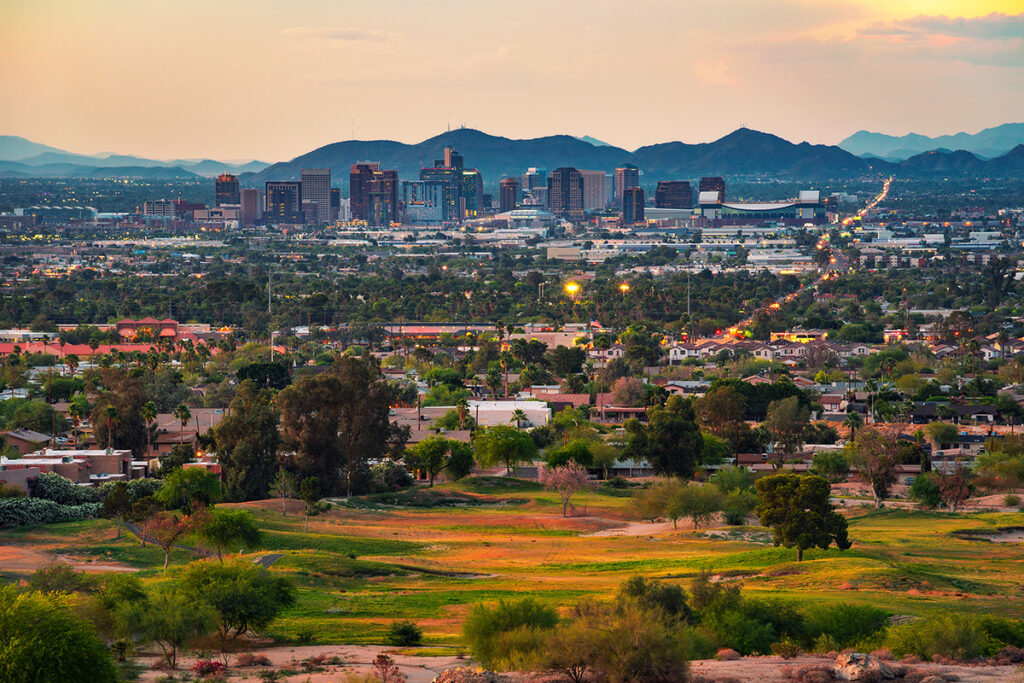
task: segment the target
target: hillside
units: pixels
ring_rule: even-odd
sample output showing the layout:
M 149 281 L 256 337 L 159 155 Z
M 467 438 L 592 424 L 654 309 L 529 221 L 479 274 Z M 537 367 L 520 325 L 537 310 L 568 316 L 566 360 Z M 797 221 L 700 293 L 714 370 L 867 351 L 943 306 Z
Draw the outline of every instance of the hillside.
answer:
M 930 137 L 912 133 L 901 136 L 894 136 L 861 130 L 840 142 L 839 147 L 858 156 L 871 156 L 899 160 L 904 160 L 921 153 L 943 149 L 968 151 L 978 156 L 988 159 L 1003 155 L 1018 145 L 1024 144 L 1024 123 L 1009 123 L 986 129 L 974 134 L 963 132 L 952 135 Z

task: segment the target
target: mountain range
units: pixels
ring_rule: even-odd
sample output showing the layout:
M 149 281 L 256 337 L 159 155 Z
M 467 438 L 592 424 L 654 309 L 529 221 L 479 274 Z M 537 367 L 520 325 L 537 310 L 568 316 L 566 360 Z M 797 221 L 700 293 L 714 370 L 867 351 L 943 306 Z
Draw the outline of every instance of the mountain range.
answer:
M 31 141 L 19 136 L 0 136 L 0 176 L 51 177 L 106 177 L 130 175 L 155 178 L 184 178 L 204 176 L 212 177 L 221 173 L 242 173 L 259 171 L 267 166 L 267 162 L 253 161 L 241 163 L 223 162 L 210 159 L 157 160 L 134 156 L 113 154 L 86 155 L 74 153 Z
M 929 137 L 913 133 L 901 136 L 894 136 L 861 130 L 840 142 L 839 147 L 858 156 L 883 158 L 892 161 L 904 160 L 921 153 L 939 150 L 947 150 L 966 151 L 982 158 L 989 159 L 1004 155 L 1017 146 L 1024 143 L 1024 123 L 1009 123 L 986 129 L 974 134 L 962 132 L 952 135 Z
M 347 187 L 349 166 L 358 162 L 380 162 L 385 169 L 397 169 L 401 179 L 417 179 L 420 168 L 432 166 L 447 146 L 460 150 L 468 167 L 479 169 L 489 187 L 505 176 L 520 176 L 529 166 L 552 170 L 563 166 L 608 171 L 628 163 L 641 169 L 643 186 L 653 186 L 657 180 L 690 179 L 715 175 L 751 178 L 774 178 L 798 181 L 850 178 L 866 174 L 894 174 L 910 177 L 938 176 L 1024 177 L 1024 143 L 992 159 L 964 150 L 934 149 L 896 161 L 869 155 L 862 156 L 840 146 L 793 143 L 775 135 L 742 128 L 712 142 L 692 144 L 676 142 L 654 144 L 631 151 L 588 138 L 559 135 L 528 139 L 511 139 L 461 127 L 412 145 L 390 140 L 361 141 L 351 140 L 329 144 L 284 162 L 269 165 L 255 161 L 237 165 L 208 159 L 163 161 L 111 154 L 94 156 L 73 154 L 13 136 L 0 136 L 0 177 L 112 177 L 129 175 L 152 178 L 194 178 L 226 172 L 237 173 L 242 184 L 259 185 L 268 180 L 299 180 L 301 168 L 332 168 L 335 186 Z M 859 133 L 844 141 L 869 139 Z

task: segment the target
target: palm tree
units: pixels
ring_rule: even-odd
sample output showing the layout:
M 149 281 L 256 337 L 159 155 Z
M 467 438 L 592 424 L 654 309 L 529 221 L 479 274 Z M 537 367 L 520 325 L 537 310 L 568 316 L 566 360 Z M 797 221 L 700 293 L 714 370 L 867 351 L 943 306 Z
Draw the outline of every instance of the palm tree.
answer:
M 521 423 L 528 420 L 528 418 L 525 412 L 521 409 L 517 408 L 512 412 L 510 421 L 516 423 L 517 429 L 521 427 Z
M 468 401 L 464 398 L 460 398 L 456 404 L 456 408 L 459 419 L 460 431 L 465 429 L 466 420 L 469 414 L 469 406 Z
M 147 425 L 147 449 L 151 449 L 153 440 L 152 437 L 154 432 L 152 423 L 155 421 L 158 413 L 156 405 L 153 401 L 149 401 L 140 408 L 140 415 Z
M 848 412 L 842 424 L 850 430 L 850 441 L 854 441 L 855 439 L 856 430 L 863 426 L 863 420 L 859 413 L 850 411 L 852 412 Z
M 74 445 L 76 449 L 78 445 L 78 430 L 80 426 L 82 417 L 82 411 L 80 405 L 74 402 L 71 402 L 68 407 L 67 412 L 73 423 Z
M 173 415 L 181 422 L 181 430 L 179 433 L 179 443 L 183 445 L 183 434 L 188 422 L 192 416 L 190 409 L 186 404 L 182 403 L 175 408 Z
M 502 351 L 499 356 L 501 366 L 504 373 L 504 397 L 508 399 L 508 373 L 509 365 L 513 359 L 513 355 L 508 351 Z
M 108 442 L 107 447 L 113 449 L 112 432 L 113 425 L 119 422 L 119 411 L 114 405 L 108 404 L 103 411 L 108 431 Z

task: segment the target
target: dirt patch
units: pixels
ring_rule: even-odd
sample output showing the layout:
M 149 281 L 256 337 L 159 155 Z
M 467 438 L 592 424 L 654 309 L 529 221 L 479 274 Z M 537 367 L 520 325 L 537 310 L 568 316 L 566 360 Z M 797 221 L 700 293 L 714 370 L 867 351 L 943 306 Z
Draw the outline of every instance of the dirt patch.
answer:
M 781 673 L 784 668 L 796 668 L 803 665 L 832 665 L 834 660 L 806 655 L 788 660 L 776 656 L 764 657 L 745 657 L 731 661 L 701 660 L 690 663 L 693 675 L 713 680 L 734 679 L 741 681 L 755 681 L 767 683 L 781 683 L 788 680 Z M 933 675 L 956 676 L 956 680 L 966 683 L 994 683 L 1014 680 L 1015 666 L 965 665 L 941 665 L 928 662 L 910 665 L 912 669 L 925 671 Z
M 1012 526 L 1014 527 L 1003 527 L 992 529 L 975 529 L 959 530 L 951 532 L 953 536 L 966 540 L 985 541 L 996 543 L 1024 543 L 1024 527 Z
M 0 548 L 0 568 L 5 572 L 13 574 L 31 574 L 44 565 L 57 561 L 72 565 L 76 570 L 88 573 L 123 572 L 134 572 L 139 570 L 123 564 L 91 558 L 57 553 L 49 550 L 45 547 L 14 544 L 2 544 Z

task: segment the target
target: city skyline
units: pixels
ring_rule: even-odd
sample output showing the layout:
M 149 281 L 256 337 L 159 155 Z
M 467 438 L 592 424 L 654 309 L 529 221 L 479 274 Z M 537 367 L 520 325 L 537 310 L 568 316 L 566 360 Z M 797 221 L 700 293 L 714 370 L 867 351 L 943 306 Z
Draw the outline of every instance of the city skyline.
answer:
M 868 2 L 740 1 L 722 5 L 641 1 L 624 8 L 605 2 L 523 3 L 513 16 L 500 7 L 453 0 L 424 6 L 398 0 L 377 4 L 302 1 L 288 6 L 230 1 L 209 6 L 190 0 L 172 4 L 53 2 L 9 6 L 0 11 L 0 86 L 15 105 L 0 111 L 0 131 L 83 154 L 112 152 L 160 158 L 289 159 L 328 143 L 350 139 L 391 139 L 412 143 L 461 124 L 517 139 L 561 133 L 588 135 L 628 149 L 667 140 L 711 141 L 743 125 L 793 140 L 833 144 L 861 128 L 891 134 L 974 132 L 1003 122 L 1024 108 L 1024 15 L 1013 1 Z M 601 106 L 627 92 L 636 96 L 628 106 Z

